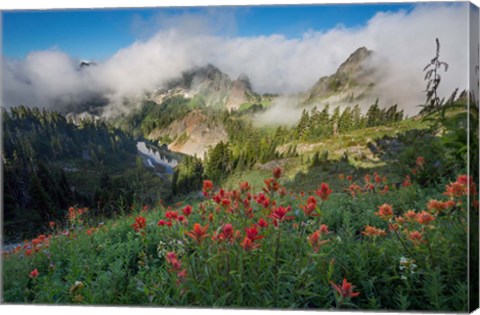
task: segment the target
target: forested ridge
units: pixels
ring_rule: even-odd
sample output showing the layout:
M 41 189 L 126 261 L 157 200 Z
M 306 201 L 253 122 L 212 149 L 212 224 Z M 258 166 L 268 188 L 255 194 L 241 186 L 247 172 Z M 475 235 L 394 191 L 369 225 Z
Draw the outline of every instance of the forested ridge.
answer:
M 2 110 L 3 136 L 4 206 L 4 229 L 7 239 L 25 235 L 43 228 L 46 222 L 55 221 L 60 222 L 64 221 L 68 208 L 73 205 L 89 207 L 93 214 L 107 216 L 118 210 L 119 205 L 126 209 L 133 203 L 136 195 L 141 199 L 140 190 L 136 191 L 134 180 L 126 176 L 126 170 L 133 169 L 139 173 L 137 180 L 143 176 L 148 176 L 136 156 L 136 142 L 130 134 L 113 127 L 104 121 L 91 118 L 78 119 L 71 117 L 67 118 L 59 113 L 21 106 Z

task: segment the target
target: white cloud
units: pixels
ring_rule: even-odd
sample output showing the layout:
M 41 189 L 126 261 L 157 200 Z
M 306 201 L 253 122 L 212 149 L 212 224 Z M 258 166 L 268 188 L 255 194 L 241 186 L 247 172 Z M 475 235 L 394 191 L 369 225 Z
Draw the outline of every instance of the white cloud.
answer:
M 290 39 L 280 35 L 249 37 L 229 37 L 218 33 L 219 27 L 212 27 L 211 17 L 214 11 L 202 16 L 190 14 L 164 20 L 160 25 L 163 29 L 147 40 L 138 41 L 119 51 L 109 59 L 95 67 L 90 67 L 79 70 L 76 60 L 56 50 L 33 52 L 24 60 L 19 61 L 3 60 L 3 102 L 7 107 L 21 104 L 51 108 L 59 105 L 55 100 L 81 100 L 92 93 L 101 93 L 111 100 L 110 112 L 114 111 L 123 98 L 134 97 L 146 90 L 151 90 L 191 67 L 212 63 L 234 78 L 245 72 L 250 78 L 254 89 L 260 92 L 294 93 L 307 90 L 322 76 L 331 74 L 358 47 L 364 46 L 376 52 L 379 60 L 388 69 L 379 86 L 382 90 L 381 103 L 397 103 L 409 113 L 417 111 L 416 106 L 424 101 L 423 68 L 435 54 L 435 37 L 440 39 L 441 45 L 440 58 L 450 64 L 449 71 L 443 75 L 440 93 L 447 97 L 456 87 L 465 88 L 467 84 L 468 64 L 467 58 L 468 38 L 467 34 L 468 18 L 468 3 L 451 4 L 420 4 L 411 12 L 393 12 L 379 13 L 363 27 L 351 29 L 338 27 L 325 32 L 307 32 L 302 38 Z M 232 26 L 228 19 L 217 18 L 216 23 Z

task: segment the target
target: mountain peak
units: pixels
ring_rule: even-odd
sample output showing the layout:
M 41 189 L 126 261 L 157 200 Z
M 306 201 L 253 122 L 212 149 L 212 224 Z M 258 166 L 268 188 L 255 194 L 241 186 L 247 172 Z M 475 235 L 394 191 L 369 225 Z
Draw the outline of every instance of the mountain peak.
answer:
M 94 65 L 96 65 L 96 62 L 92 61 L 85 60 L 81 60 L 79 64 L 80 69 L 81 68 L 88 67 Z
M 245 90 L 252 91 L 252 87 L 251 82 L 249 78 L 245 73 L 241 73 L 238 77 L 233 83 L 234 86 L 243 88 Z
M 231 81 L 227 74 L 224 73 L 212 64 L 208 64 L 201 67 L 196 67 L 190 70 L 183 72 L 180 77 L 167 82 L 166 87 L 168 89 L 170 89 L 178 87 L 186 89 L 195 89 L 200 85 L 209 86 L 217 90 L 224 86 L 228 86 L 231 85 Z
M 362 66 L 367 59 L 371 57 L 373 51 L 369 50 L 365 47 L 360 47 L 347 58 L 346 61 L 341 64 L 337 71 L 337 73 L 352 73 L 357 72 L 361 70 Z
M 362 97 L 367 94 L 373 83 L 370 76 L 375 72 L 375 68 L 369 66 L 368 61 L 374 52 L 364 47 L 360 47 L 353 52 L 339 67 L 335 73 L 329 76 L 321 77 L 307 93 L 306 101 L 310 102 L 321 99 L 330 101 L 334 104 L 334 101 L 351 101 Z

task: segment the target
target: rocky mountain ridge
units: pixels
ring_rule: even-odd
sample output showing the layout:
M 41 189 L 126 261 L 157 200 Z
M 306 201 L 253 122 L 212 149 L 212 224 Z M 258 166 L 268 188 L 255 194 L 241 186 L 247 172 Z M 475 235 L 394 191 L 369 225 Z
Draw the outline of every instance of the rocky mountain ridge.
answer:
M 239 110 L 243 104 L 260 104 L 263 97 L 254 92 L 252 85 L 247 75 L 243 74 L 234 80 L 213 65 L 210 64 L 204 67 L 199 67 L 183 73 L 178 78 L 166 83 L 164 88 L 156 90 L 150 99 L 159 104 L 170 97 L 179 96 L 189 99 L 200 99 L 204 106 L 216 109 Z M 322 77 L 308 90 L 303 95 L 303 99 L 296 105 L 301 107 L 315 105 L 321 103 L 328 103 L 334 105 L 338 103 L 355 105 L 352 103 L 369 97 L 375 84 L 377 69 L 371 65 L 372 51 L 364 47 L 360 47 L 347 58 L 338 68 L 334 74 Z M 209 121 L 208 117 L 199 109 L 195 109 L 183 117 L 173 122 L 166 128 L 154 130 L 147 137 L 153 140 L 168 137 L 173 140 L 169 145 L 169 149 L 202 158 L 209 146 L 214 146 L 221 141 L 225 141 L 229 137 L 222 123 Z
M 374 52 L 364 47 L 360 47 L 346 59 L 346 61 L 340 65 L 335 73 L 329 76 L 322 76 L 305 94 L 304 103 L 308 104 L 316 102 L 320 102 L 332 104 L 344 102 L 352 103 L 368 96 L 372 91 L 376 83 L 376 74 L 379 70 L 370 63 Z
M 183 72 L 181 76 L 166 83 L 163 87 L 156 90 L 150 98 L 157 103 L 161 103 L 165 99 L 172 96 L 180 95 L 186 98 L 201 97 L 206 106 L 212 107 L 220 109 L 225 107 L 229 110 L 238 110 L 242 104 L 254 101 L 259 101 L 260 97 L 253 91 L 251 83 L 247 75 L 242 74 L 235 80 L 231 80 L 229 76 L 213 65 L 209 64 L 203 67 L 198 67 L 189 71 Z

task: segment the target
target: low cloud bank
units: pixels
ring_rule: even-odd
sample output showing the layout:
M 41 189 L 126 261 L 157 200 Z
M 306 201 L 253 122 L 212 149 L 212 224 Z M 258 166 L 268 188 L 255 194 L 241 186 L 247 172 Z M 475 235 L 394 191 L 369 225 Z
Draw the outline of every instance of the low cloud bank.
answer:
M 145 40 L 139 41 L 119 51 L 103 63 L 81 68 L 79 62 L 61 51 L 53 50 L 31 52 L 24 60 L 3 60 L 2 71 L 3 105 L 7 107 L 20 105 L 35 106 L 63 111 L 69 110 L 72 104 L 87 103 L 94 97 L 102 96 L 109 101 L 103 115 L 112 115 L 129 110 L 131 105 L 124 101 L 135 98 L 143 93 L 155 89 L 190 68 L 211 63 L 234 78 L 244 72 L 248 75 L 256 91 L 282 94 L 303 92 L 309 89 L 320 77 L 334 73 L 340 64 L 357 48 L 363 46 L 376 52 L 375 64 L 383 68 L 383 76 L 376 87 L 382 104 L 397 104 L 409 115 L 418 112 L 418 105 L 425 101 L 425 85 L 423 68 L 435 55 L 435 38 L 440 38 L 440 59 L 449 63 L 450 67 L 447 73 L 443 74 L 439 93 L 447 98 L 455 88 L 466 89 L 468 76 L 468 3 L 444 4 L 418 4 L 411 12 L 380 12 L 367 22 L 366 26 L 352 29 L 339 26 L 326 32 L 306 32 L 302 38 L 290 39 L 280 35 L 249 37 L 230 37 L 212 30 L 208 21 L 214 13 L 178 16 L 161 25 L 161 30 Z M 281 99 L 273 110 L 271 119 L 281 119 L 288 107 L 288 101 Z M 228 20 L 228 27 L 233 28 L 231 20 L 218 18 L 216 24 Z

